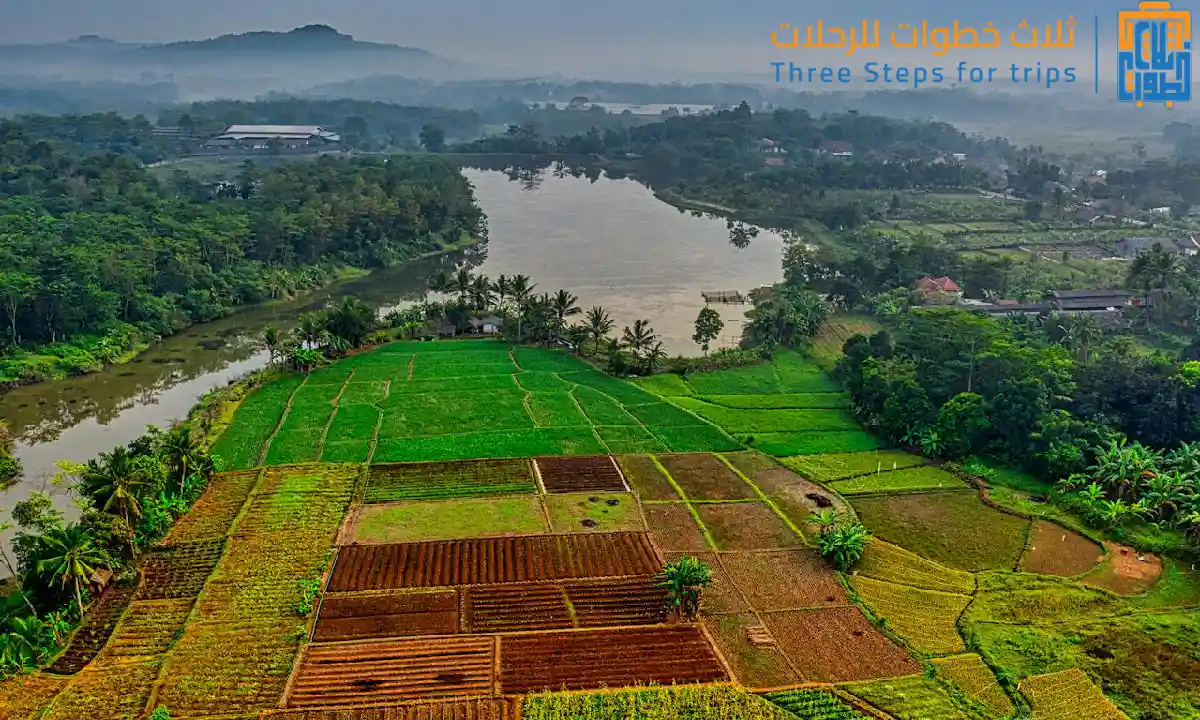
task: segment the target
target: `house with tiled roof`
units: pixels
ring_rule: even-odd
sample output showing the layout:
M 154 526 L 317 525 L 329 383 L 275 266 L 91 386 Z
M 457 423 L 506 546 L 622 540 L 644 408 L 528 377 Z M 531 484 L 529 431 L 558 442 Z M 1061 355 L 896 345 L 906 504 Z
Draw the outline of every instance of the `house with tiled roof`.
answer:
M 963 291 L 951 278 L 944 276 L 933 278 L 926 276 L 916 282 L 916 292 L 927 303 L 954 303 L 962 299 Z

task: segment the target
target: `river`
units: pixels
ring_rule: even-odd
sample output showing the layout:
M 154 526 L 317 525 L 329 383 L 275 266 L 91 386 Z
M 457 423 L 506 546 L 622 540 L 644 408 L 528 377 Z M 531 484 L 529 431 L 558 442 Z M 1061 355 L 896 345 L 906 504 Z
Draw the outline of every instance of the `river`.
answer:
M 463 169 L 476 188 L 477 199 L 488 216 L 489 240 L 486 246 L 420 261 L 328 287 L 299 301 L 251 308 L 226 319 L 193 327 L 155 346 L 131 362 L 88 376 L 18 388 L 0 396 L 0 414 L 17 438 L 15 453 L 24 465 L 25 479 L 0 494 L 0 518 L 7 519 L 7 508 L 44 484 L 60 459 L 81 462 L 137 437 L 150 425 L 164 426 L 184 416 L 202 394 L 266 363 L 267 355 L 255 340 L 266 325 L 286 329 L 302 314 L 340 297 L 356 296 L 378 309 L 421 297 L 431 274 L 465 264 L 490 277 L 520 273 L 530 276 L 542 293 L 564 288 L 578 296 L 580 307 L 604 306 L 620 327 L 647 318 L 670 354 L 693 354 L 699 350 L 691 340 L 694 319 L 703 305 L 701 290 L 747 290 L 780 280 L 782 238 L 764 230 L 743 249 L 732 246 L 724 220 L 682 212 L 660 200 L 636 181 L 548 170 L 524 173 Z M 717 306 L 727 323 L 719 345 L 735 341 L 746 305 Z M 50 488 L 57 505 L 73 515 L 71 502 L 60 489 Z

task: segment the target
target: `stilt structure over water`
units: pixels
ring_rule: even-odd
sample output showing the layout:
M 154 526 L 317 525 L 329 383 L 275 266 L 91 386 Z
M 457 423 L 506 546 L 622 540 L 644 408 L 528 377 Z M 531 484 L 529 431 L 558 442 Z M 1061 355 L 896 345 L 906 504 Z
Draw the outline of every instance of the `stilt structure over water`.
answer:
M 746 296 L 738 291 L 732 290 L 719 290 L 717 291 L 702 291 L 702 296 L 706 304 L 718 303 L 723 304 L 745 304 L 747 300 Z

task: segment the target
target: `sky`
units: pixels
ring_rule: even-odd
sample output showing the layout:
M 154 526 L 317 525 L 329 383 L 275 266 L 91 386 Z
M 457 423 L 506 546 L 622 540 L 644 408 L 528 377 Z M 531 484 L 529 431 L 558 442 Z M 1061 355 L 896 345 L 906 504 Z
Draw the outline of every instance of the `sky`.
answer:
M 1114 34 L 1116 11 L 1133 7 L 1137 0 L 1007 0 L 1000 2 L 929 0 L 848 0 L 838 3 L 802 1 L 788 3 L 747 0 L 443 0 L 432 2 L 398 0 L 207 0 L 201 3 L 179 0 L 0 0 L 0 43 L 27 43 L 63 40 L 83 34 L 96 34 L 122 41 L 155 42 L 195 39 L 254 30 L 284 30 L 311 23 L 328 24 L 359 39 L 421 47 L 449 58 L 508 66 L 544 73 L 595 76 L 656 69 L 719 77 L 722 73 L 766 72 L 768 62 L 781 60 L 833 65 L 848 62 L 835 51 L 819 51 L 814 58 L 772 47 L 770 37 L 782 22 L 801 27 L 817 21 L 847 25 L 878 19 L 886 32 L 899 23 L 994 23 L 999 30 L 1013 30 L 1023 17 L 1040 26 L 1073 15 L 1080 26 L 1076 47 L 1079 62 L 1091 63 L 1093 16 L 1100 15 L 1104 34 Z M 852 59 L 860 67 L 864 57 Z

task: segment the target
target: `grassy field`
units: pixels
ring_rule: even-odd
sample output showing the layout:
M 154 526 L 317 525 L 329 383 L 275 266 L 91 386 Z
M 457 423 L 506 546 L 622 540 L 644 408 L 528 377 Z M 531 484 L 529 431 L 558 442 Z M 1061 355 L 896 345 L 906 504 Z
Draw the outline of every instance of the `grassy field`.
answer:
M 391 462 L 613 453 L 719 451 L 737 449 L 739 444 L 708 420 L 669 403 L 635 385 L 603 374 L 562 351 L 510 346 L 499 341 L 397 342 L 332 363 L 305 376 L 289 374 L 250 395 L 215 448 L 229 468 L 309 462 Z M 831 389 L 821 375 L 798 373 L 790 386 L 823 393 Z

